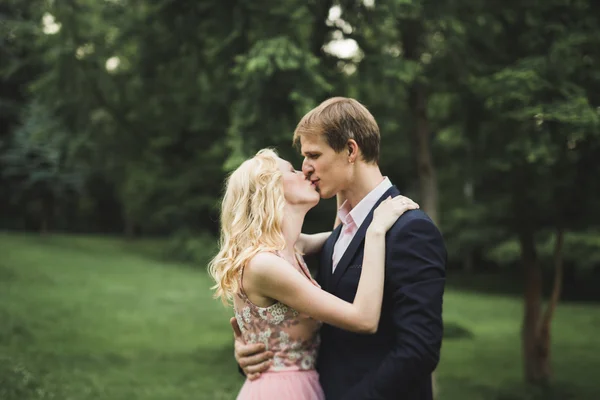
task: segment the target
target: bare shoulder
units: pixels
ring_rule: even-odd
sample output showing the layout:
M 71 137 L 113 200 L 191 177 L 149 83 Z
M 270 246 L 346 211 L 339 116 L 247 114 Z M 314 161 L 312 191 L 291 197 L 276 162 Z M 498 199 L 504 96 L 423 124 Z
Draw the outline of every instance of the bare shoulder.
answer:
M 253 256 L 248 262 L 245 269 L 245 275 L 252 280 L 258 279 L 257 280 L 275 275 L 281 270 L 282 266 L 285 266 L 286 262 L 278 256 L 270 252 L 264 252 L 260 252 Z

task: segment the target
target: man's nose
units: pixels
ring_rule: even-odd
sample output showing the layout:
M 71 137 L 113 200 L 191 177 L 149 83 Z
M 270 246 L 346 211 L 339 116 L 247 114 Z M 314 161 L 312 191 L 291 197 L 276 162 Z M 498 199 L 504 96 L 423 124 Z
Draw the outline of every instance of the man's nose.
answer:
M 302 171 L 306 177 L 310 177 L 310 176 L 314 170 L 311 164 L 309 163 L 307 159 L 304 159 L 303 163 L 302 164 Z

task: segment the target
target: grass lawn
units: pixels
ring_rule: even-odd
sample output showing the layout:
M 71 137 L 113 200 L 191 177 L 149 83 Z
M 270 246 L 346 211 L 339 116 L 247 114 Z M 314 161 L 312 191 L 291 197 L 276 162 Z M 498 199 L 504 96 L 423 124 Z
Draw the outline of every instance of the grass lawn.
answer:
M 242 383 L 233 359 L 232 336 L 228 322 L 231 312 L 210 297 L 208 276 L 202 270 L 179 264 L 163 262 L 150 256 L 159 244 L 149 242 L 129 243 L 109 238 L 54 236 L 42 238 L 33 236 L 0 234 L 0 400 L 46 399 L 77 400 L 99 399 L 114 400 L 154 399 L 158 400 L 233 399 Z M 553 363 L 557 382 L 550 391 L 540 393 L 522 386 L 519 329 L 522 299 L 453 290 L 450 285 L 445 300 L 445 320 L 451 333 L 455 325 L 468 330 L 472 335 L 445 340 L 438 374 L 442 400 L 513 399 L 574 399 L 589 400 L 600 397 L 600 384 L 597 380 L 600 370 L 600 308 L 595 305 L 562 304 L 559 308 L 553 331 Z

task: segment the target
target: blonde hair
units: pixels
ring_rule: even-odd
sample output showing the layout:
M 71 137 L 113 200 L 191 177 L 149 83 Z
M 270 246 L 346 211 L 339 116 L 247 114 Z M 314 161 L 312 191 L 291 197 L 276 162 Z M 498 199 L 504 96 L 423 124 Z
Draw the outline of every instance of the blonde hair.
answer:
M 345 150 L 349 139 L 354 139 L 360 148 L 363 160 L 368 163 L 378 164 L 379 160 L 380 140 L 380 130 L 375 119 L 365 106 L 354 99 L 342 97 L 333 97 L 325 101 L 307 113 L 299 122 L 294 132 L 293 143 L 296 147 L 300 147 L 300 140 L 302 136 L 312 137 L 322 135 L 325 139 L 328 145 L 338 153 Z
M 272 149 L 262 149 L 252 158 L 241 164 L 227 179 L 224 197 L 222 201 L 220 221 L 221 225 L 220 250 L 208 265 L 209 273 L 216 283 L 212 288 L 215 292 L 213 298 L 220 298 L 226 306 L 238 291 L 242 269 L 249 260 L 259 252 L 281 250 L 285 249 L 285 241 L 282 230 L 285 202 L 281 172 L 277 164 L 278 154 Z

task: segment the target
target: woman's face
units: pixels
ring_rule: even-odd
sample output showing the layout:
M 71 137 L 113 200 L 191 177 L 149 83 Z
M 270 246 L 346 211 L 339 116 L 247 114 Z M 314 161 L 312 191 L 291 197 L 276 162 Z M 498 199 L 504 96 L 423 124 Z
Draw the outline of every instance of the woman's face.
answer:
M 290 205 L 305 204 L 309 205 L 312 207 L 319 203 L 320 196 L 316 189 L 315 184 L 308 180 L 302 172 L 294 169 L 292 165 L 288 161 L 278 158 L 278 165 L 282 174 L 284 194 L 286 200 Z

